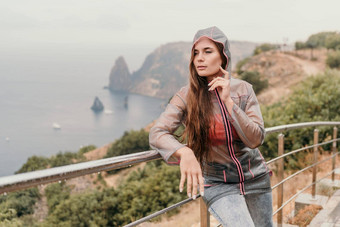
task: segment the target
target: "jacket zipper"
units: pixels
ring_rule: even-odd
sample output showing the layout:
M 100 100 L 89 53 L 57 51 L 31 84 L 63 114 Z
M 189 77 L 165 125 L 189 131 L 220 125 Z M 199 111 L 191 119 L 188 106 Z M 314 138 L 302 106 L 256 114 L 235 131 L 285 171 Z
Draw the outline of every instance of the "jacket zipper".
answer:
M 217 97 L 220 109 L 221 109 L 222 117 L 224 123 L 224 127 L 227 141 L 227 145 L 230 156 L 235 164 L 237 168 L 239 177 L 240 183 L 239 182 L 240 190 L 241 194 L 243 195 L 245 194 L 244 183 L 244 174 L 240 163 L 235 154 L 234 148 L 233 147 L 233 143 L 232 132 L 230 123 L 227 119 L 227 110 L 224 103 L 222 102 L 218 93 L 217 89 L 215 89 L 215 93 Z

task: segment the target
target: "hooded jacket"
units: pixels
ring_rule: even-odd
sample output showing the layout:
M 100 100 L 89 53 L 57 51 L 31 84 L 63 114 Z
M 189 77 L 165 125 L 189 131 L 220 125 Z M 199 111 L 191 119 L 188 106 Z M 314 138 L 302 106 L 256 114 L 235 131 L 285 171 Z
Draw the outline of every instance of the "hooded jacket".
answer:
M 265 136 L 264 124 L 259 105 L 251 84 L 239 79 L 234 78 L 230 76 L 230 94 L 234 104 L 231 112 L 229 113 L 225 105 L 219 96 L 217 90 L 212 91 L 211 100 L 213 102 L 214 124 L 210 128 L 210 134 L 209 138 L 212 143 L 211 150 L 209 150 L 209 160 L 204 164 L 205 192 L 205 199 L 208 205 L 225 195 L 238 193 L 240 194 L 264 192 L 270 191 L 270 181 L 268 175 L 269 171 L 261 154 L 257 147 L 262 144 Z M 180 160 L 171 155 L 186 145 L 179 142 L 173 135 L 176 129 L 185 122 L 185 114 L 187 106 L 187 101 L 186 97 L 188 92 L 189 86 L 185 86 L 178 91 L 172 98 L 164 111 L 151 129 L 149 136 L 150 146 L 159 152 L 165 161 L 169 164 L 179 164 Z M 193 47 L 201 37 L 206 37 L 216 42 L 222 43 L 224 47 L 224 53 L 227 58 L 226 70 L 231 74 L 231 54 L 229 48 L 229 42 L 226 36 L 216 26 L 197 31 L 193 41 Z

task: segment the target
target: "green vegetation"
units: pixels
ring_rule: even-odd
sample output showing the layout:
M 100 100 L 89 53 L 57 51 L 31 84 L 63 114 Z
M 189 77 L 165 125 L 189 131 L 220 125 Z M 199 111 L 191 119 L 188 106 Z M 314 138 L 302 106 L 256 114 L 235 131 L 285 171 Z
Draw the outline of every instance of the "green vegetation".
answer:
M 307 48 L 311 49 L 311 60 L 316 59 L 313 55 L 313 49 L 322 47 L 325 48 L 329 49 L 338 50 L 340 49 L 340 33 L 338 32 L 322 32 L 311 35 L 306 42 L 296 42 L 295 44 L 295 48 L 296 50 L 307 49 Z
M 241 79 L 246 81 L 252 84 L 254 90 L 256 94 L 258 94 L 264 89 L 268 87 L 268 80 L 266 79 L 261 79 L 261 76 L 259 72 L 255 71 L 244 71 L 240 76 Z
M 59 152 L 58 154 L 48 158 L 40 156 L 34 156 L 30 157 L 27 161 L 16 173 L 21 173 L 39 170 L 41 169 L 45 169 L 49 167 L 56 167 L 70 164 L 75 163 L 82 162 L 86 160 L 83 154 L 96 148 L 94 145 L 90 145 L 82 148 L 77 152 L 63 152 L 65 153 Z
M 340 50 L 340 33 L 334 33 L 328 36 L 327 37 L 325 41 L 325 46 L 327 49 Z
M 10 193 L 7 195 L 0 195 L 0 226 L 11 226 L 9 225 L 18 226 L 21 222 L 19 218 L 21 218 L 27 215 L 33 214 L 34 208 L 35 203 L 37 202 L 41 195 L 39 193 L 37 188 L 32 188 L 23 190 L 16 192 Z
M 262 44 L 256 47 L 253 53 L 253 55 L 257 55 L 263 52 L 269 51 L 271 50 L 275 50 L 279 49 L 279 46 L 274 44 L 267 43 L 263 43 L 265 44 Z
M 295 41 L 295 50 L 297 50 L 306 49 L 307 47 L 306 43 L 304 42 L 297 41 L 296 43 Z
M 295 48 L 296 50 L 307 49 L 307 48 L 311 49 L 311 58 L 315 58 L 313 56 L 313 49 L 322 47 L 325 48 L 329 49 L 338 50 L 340 49 L 340 33 L 338 32 L 322 32 L 311 35 L 306 42 L 295 42 Z
M 48 167 L 49 163 L 49 159 L 45 157 L 39 156 L 35 156 L 35 155 L 33 156 L 28 158 L 27 162 L 17 171 L 14 173 L 22 173 L 27 172 L 34 171 L 42 169 L 46 169 Z
M 186 198 L 185 193 L 179 194 L 178 187 L 180 177 L 180 173 L 178 167 L 170 167 L 163 163 L 158 166 L 156 162 L 150 162 L 142 170 L 134 171 L 127 180 L 116 188 L 107 188 L 102 191 L 94 191 L 83 194 L 73 195 L 68 199 L 61 201 L 50 214 L 44 224 L 46 226 L 56 225 L 65 226 L 121 226 L 128 223 L 178 202 Z
M 340 72 L 335 70 L 327 70 L 324 74 L 311 77 L 296 88 L 292 95 L 289 96 L 286 100 L 264 108 L 262 110 L 266 128 L 274 126 L 301 122 L 320 121 L 340 121 L 340 102 L 336 101 L 340 99 Z M 313 136 L 313 131 L 310 127 L 305 129 L 289 131 L 285 133 L 285 149 L 288 150 L 298 149 L 308 144 L 312 144 Z M 261 150 L 266 158 L 274 158 L 277 154 L 277 134 L 271 134 L 266 137 L 265 143 L 261 146 Z M 330 140 L 332 133 L 332 129 L 329 127 L 320 127 L 319 138 L 324 141 L 326 140 Z M 288 166 L 291 168 L 299 168 L 298 155 L 297 158 L 289 160 Z M 325 149 L 329 149 L 329 146 L 324 146 Z
M 106 158 L 116 156 L 124 155 L 149 150 L 149 145 L 148 134 L 144 129 L 140 129 L 142 130 L 136 131 L 132 130 L 128 132 L 128 131 L 124 132 L 124 134 L 121 138 L 116 140 L 109 149 L 107 155 L 105 156 Z
M 116 156 L 125 155 L 138 152 L 146 151 L 150 149 L 149 144 L 149 134 L 143 129 L 142 129 L 138 131 L 133 130 L 127 131 L 125 131 L 122 137 L 116 140 L 115 141 L 108 150 L 107 154 L 104 158 L 114 157 Z M 118 170 L 113 170 L 107 172 L 110 174 L 114 174 L 118 172 L 123 169 L 116 169 Z
M 259 72 L 255 71 L 245 71 L 241 68 L 250 61 L 250 58 L 245 58 L 237 63 L 236 67 L 236 71 L 237 73 L 240 77 L 240 79 L 244 80 L 252 84 L 254 90 L 256 94 L 258 94 L 263 90 L 268 87 L 268 80 L 266 79 L 262 79 L 262 77 Z
M 331 68 L 336 68 L 340 69 L 340 50 L 336 50 L 336 51 L 328 53 L 326 61 L 326 64 Z
M 87 145 L 89 146 L 85 146 L 79 149 L 78 154 L 79 155 L 84 154 L 88 152 L 96 149 L 96 146 L 92 145 Z
M 339 39 L 340 34 L 336 32 L 319 32 L 321 33 L 317 33 L 310 36 L 306 42 L 306 46 L 309 48 L 325 47 L 329 46 L 329 48 L 333 48 L 332 49 L 336 47 L 336 45 L 334 46 L 331 44 L 334 39 L 337 40 Z
M 47 199 L 48 209 L 49 207 L 49 213 L 52 213 L 55 209 L 56 206 L 60 204 L 63 200 L 69 199 L 70 195 L 71 187 L 66 185 L 65 182 L 60 182 L 62 183 L 58 183 L 50 184 L 48 185 L 45 190 L 45 194 Z

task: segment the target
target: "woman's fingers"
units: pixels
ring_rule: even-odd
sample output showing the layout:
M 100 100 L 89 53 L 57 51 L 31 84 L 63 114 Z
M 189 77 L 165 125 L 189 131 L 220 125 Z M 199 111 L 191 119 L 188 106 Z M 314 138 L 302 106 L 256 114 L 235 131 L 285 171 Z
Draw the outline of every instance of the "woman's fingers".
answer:
M 197 186 L 198 180 L 197 179 L 197 175 L 193 175 L 193 179 L 192 177 L 193 181 L 192 190 L 193 199 L 196 199 L 197 192 L 197 188 L 198 184 Z
M 199 190 L 199 194 L 202 196 L 204 196 L 204 179 L 202 175 L 200 174 L 195 174 L 197 175 L 193 175 L 193 180 L 192 191 L 193 199 L 196 199 L 198 190 Z
M 181 177 L 179 185 L 179 189 L 181 193 L 182 192 L 184 187 L 185 181 L 187 181 L 187 186 L 186 184 L 188 198 L 193 196 L 194 200 L 197 196 L 198 186 L 200 191 L 204 190 L 204 182 L 200 165 L 195 156 L 193 152 L 193 151 L 188 148 L 189 149 L 180 151 L 180 156 L 181 160 L 180 165 Z
M 188 174 L 187 177 L 187 193 L 188 197 L 191 197 L 192 193 L 191 195 L 192 189 L 192 175 Z
M 210 87 L 209 89 L 210 91 L 216 89 L 218 87 L 224 88 L 225 87 L 228 85 L 226 80 L 221 78 L 220 80 L 215 80 L 214 82 L 214 80 L 210 83 Z
M 179 190 L 181 193 L 183 190 L 184 184 L 186 179 L 186 175 L 182 170 L 181 172 L 181 177 L 180 181 Z
M 202 196 L 204 196 L 204 178 L 201 176 L 199 176 L 199 180 L 200 194 Z
M 193 197 L 194 200 L 196 198 L 198 193 L 197 189 L 199 189 L 199 192 L 202 197 L 204 194 L 204 179 L 202 175 L 200 174 L 188 173 L 183 173 L 185 172 L 181 173 L 181 176 L 179 188 L 180 192 L 182 193 L 184 185 L 186 179 L 187 181 L 187 193 L 188 197 Z
M 223 66 L 220 66 L 220 70 L 225 76 L 225 78 L 229 79 L 229 74 L 226 70 L 221 67 Z

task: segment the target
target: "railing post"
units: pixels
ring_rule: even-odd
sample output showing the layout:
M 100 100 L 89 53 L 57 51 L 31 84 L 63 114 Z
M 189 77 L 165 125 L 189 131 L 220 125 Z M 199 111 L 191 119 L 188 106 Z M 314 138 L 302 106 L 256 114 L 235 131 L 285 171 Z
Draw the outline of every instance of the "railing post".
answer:
M 278 167 L 278 182 L 279 182 L 283 181 L 284 177 L 284 158 L 282 158 L 279 160 Z M 278 157 L 284 154 L 284 136 L 281 132 L 278 136 Z M 277 200 L 278 208 L 279 208 L 282 206 L 283 202 L 283 183 L 278 186 Z M 277 223 L 278 227 L 281 227 L 283 223 L 283 209 L 281 209 L 277 214 Z
M 204 201 L 203 200 L 202 196 L 200 199 L 200 226 L 203 227 L 210 227 L 210 215 L 207 207 Z
M 334 182 L 335 178 L 335 171 L 334 173 L 336 162 L 336 156 L 334 156 L 332 160 L 332 182 Z M 332 155 L 335 155 L 336 154 L 337 142 L 335 141 L 333 141 L 332 148 Z M 334 127 L 333 130 L 333 138 L 334 140 L 337 139 L 337 129 L 338 131 L 337 127 Z
M 319 131 L 318 129 L 314 129 L 314 145 L 317 145 L 318 143 Z M 315 146 L 314 149 L 314 160 L 313 164 L 317 163 L 318 159 L 318 146 Z M 317 166 L 316 164 L 313 168 L 312 184 L 316 182 Z M 315 199 L 316 189 L 316 184 L 313 184 L 312 189 L 312 198 Z

